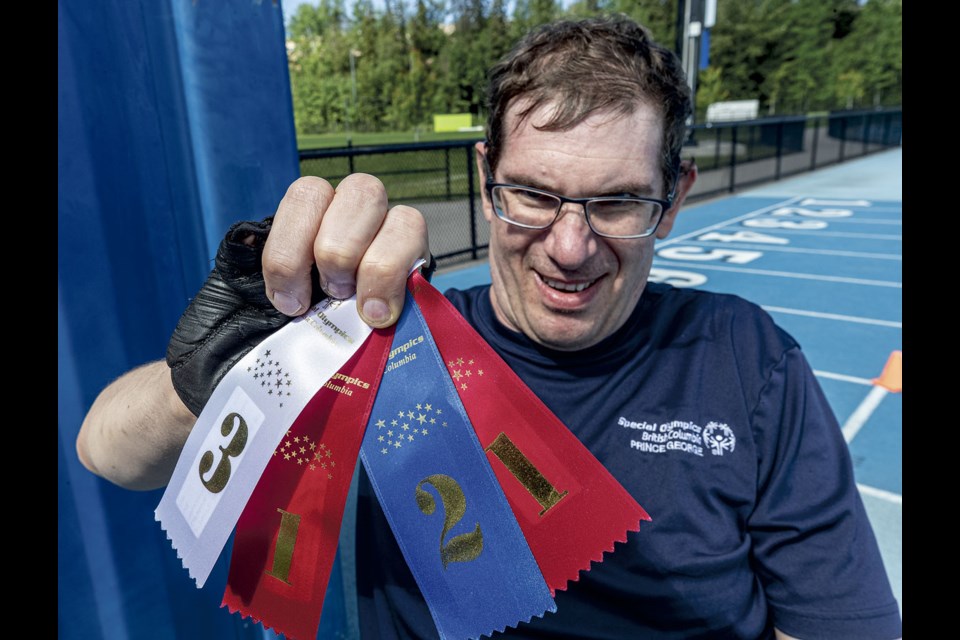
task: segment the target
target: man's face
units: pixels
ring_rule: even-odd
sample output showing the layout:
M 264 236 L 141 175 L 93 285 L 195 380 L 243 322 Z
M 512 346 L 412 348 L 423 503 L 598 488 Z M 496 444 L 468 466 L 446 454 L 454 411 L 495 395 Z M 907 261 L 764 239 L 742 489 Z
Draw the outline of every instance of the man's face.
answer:
M 559 350 L 578 350 L 594 345 L 620 328 L 634 310 L 647 281 L 653 257 L 654 237 L 635 239 L 611 239 L 598 236 L 589 228 L 581 205 L 565 204 L 556 222 L 546 230 L 528 230 L 498 220 L 485 193 L 484 214 L 491 225 L 490 256 L 492 280 L 491 299 L 498 318 L 505 326 L 523 333 L 540 344 Z M 505 125 L 506 136 L 494 177 L 494 181 L 536 187 L 571 197 L 630 195 L 665 198 L 660 160 L 664 120 L 657 109 L 640 103 L 632 115 L 595 114 L 569 131 L 537 131 L 549 106 L 534 112 L 515 128 L 517 104 L 508 109 Z M 665 213 L 655 237 L 666 238 L 688 185 L 684 185 L 676 206 Z

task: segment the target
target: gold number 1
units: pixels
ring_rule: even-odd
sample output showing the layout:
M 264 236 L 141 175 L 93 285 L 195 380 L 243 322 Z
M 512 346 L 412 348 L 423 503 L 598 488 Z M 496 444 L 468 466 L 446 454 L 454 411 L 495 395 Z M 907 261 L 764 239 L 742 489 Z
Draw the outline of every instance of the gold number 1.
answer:
M 485 450 L 494 453 L 514 476 L 538 502 L 543 509 L 538 513 L 541 517 L 569 493 L 565 490 L 560 494 L 556 489 L 515 445 L 505 433 L 501 432 L 497 437 Z
M 287 584 L 292 562 L 292 558 L 296 541 L 301 516 L 278 508 L 277 511 L 281 513 L 281 523 L 275 548 L 272 568 L 265 573 L 270 576 L 278 579 Z

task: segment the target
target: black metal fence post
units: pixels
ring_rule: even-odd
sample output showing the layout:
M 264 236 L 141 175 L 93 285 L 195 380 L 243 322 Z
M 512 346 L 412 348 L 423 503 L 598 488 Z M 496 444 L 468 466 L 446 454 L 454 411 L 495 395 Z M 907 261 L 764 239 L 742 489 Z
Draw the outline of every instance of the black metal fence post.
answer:
M 735 172 L 736 166 L 737 144 L 737 135 L 738 125 L 733 125 L 731 133 L 731 148 L 730 171 L 730 177 L 729 192 L 733 192 L 735 189 Z
M 475 203 L 474 173 L 472 151 L 474 146 L 470 145 L 465 147 L 465 151 L 467 170 L 468 192 L 470 220 L 471 254 L 472 259 L 476 260 L 478 256 L 476 208 Z
M 715 153 L 714 161 L 712 169 L 719 169 L 720 165 L 720 157 L 721 135 L 721 131 L 722 129 L 718 127 L 716 130 Z
M 818 143 L 820 124 L 820 120 L 819 116 L 812 117 L 813 123 L 813 138 L 811 148 L 811 157 L 810 170 L 813 171 L 816 167 L 816 160 Z
M 845 145 L 847 125 L 847 119 L 844 117 L 840 117 L 840 138 L 839 153 L 838 162 L 844 162 L 844 157 Z
M 781 168 L 783 144 L 784 124 L 782 121 L 777 124 L 776 147 L 775 180 L 779 180 L 781 176 Z
M 449 148 L 444 148 L 445 164 L 446 188 L 446 196 L 449 201 L 452 198 L 451 187 L 451 172 L 450 161 Z
M 348 160 L 349 174 L 355 173 L 354 160 L 354 155 L 352 147 L 352 139 L 348 139 L 347 143 L 348 151 Z

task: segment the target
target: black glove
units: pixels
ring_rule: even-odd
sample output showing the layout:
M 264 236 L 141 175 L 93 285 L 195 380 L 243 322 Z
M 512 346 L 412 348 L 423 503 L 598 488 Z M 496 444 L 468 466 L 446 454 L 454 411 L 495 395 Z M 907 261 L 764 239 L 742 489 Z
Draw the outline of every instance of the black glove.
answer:
M 266 295 L 261 265 L 263 247 L 271 227 L 272 217 L 260 222 L 239 222 L 232 226 L 219 246 L 213 270 L 180 319 L 167 348 L 166 360 L 171 370 L 173 385 L 181 399 L 194 415 L 199 415 L 219 381 L 245 355 L 268 336 L 292 319 L 276 310 Z M 312 305 L 326 297 L 320 286 L 315 266 L 312 271 Z

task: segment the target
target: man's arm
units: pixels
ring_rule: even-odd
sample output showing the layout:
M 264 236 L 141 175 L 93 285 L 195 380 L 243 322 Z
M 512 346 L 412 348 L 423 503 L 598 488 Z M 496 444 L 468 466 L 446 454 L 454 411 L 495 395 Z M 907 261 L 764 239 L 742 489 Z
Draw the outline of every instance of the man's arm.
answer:
M 402 309 L 407 273 L 418 258 L 429 258 L 426 224 L 420 212 L 405 206 L 390 207 L 383 184 L 371 175 L 355 174 L 344 178 L 336 189 L 318 177 L 299 178 L 288 189 L 277 210 L 262 253 L 262 273 L 266 295 L 276 309 L 289 316 L 297 316 L 308 310 L 312 296 L 311 269 L 316 264 L 322 289 L 333 298 L 346 298 L 356 293 L 359 313 L 373 327 L 388 327 L 396 322 Z M 145 490 L 164 486 L 170 479 L 181 450 L 196 420 L 175 390 L 167 363 L 159 360 L 129 372 L 103 390 L 89 411 L 78 435 L 77 455 L 87 469 L 125 488 Z M 225 361 L 232 354 L 206 353 L 191 357 L 213 357 Z
M 130 371 L 113 382 L 100 393 L 84 419 L 77 440 L 77 454 L 82 464 L 92 472 L 125 488 L 137 490 L 148 490 L 164 486 L 171 476 L 182 448 L 196 420 L 180 399 L 171 382 L 169 366 L 163 361 L 156 361 Z

